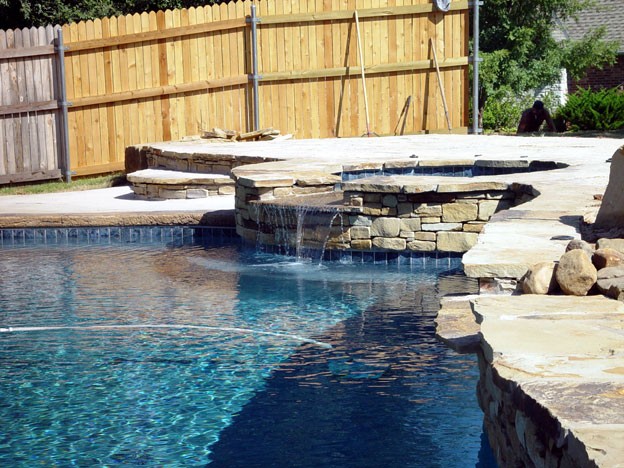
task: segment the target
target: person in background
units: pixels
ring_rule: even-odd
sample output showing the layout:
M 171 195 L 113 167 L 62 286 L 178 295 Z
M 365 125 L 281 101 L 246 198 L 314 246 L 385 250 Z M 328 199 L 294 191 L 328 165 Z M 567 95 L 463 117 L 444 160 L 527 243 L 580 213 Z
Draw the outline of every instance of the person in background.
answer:
M 554 132 L 555 130 L 555 126 L 552 118 L 548 110 L 544 108 L 543 102 L 539 100 L 536 100 L 531 108 L 525 110 L 522 114 L 517 130 L 517 134 L 524 133 L 535 132 L 539 131 L 545 120 L 549 131 Z

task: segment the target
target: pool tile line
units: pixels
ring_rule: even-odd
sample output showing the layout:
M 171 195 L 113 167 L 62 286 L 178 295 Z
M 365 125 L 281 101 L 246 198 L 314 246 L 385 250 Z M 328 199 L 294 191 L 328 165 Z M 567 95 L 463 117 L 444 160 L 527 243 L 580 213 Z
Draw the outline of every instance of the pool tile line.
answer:
M 59 245 L 94 245 L 132 243 L 143 243 L 176 242 L 184 244 L 194 244 L 199 239 L 207 241 L 233 239 L 238 238 L 234 228 L 195 226 L 131 226 L 129 227 L 82 227 L 60 228 L 8 228 L 0 229 L 0 248 L 6 248 L 24 246 Z
M 323 261 L 332 262 L 398 265 L 405 265 L 421 267 L 428 267 L 437 268 L 441 267 L 451 269 L 461 268 L 462 253 L 446 252 L 402 252 L 380 251 L 336 250 L 326 250 L 323 252 L 317 249 L 305 249 L 304 256 L 311 258 L 322 258 Z M 292 255 L 294 252 L 284 252 L 284 248 L 280 246 L 263 245 L 256 247 L 266 253 Z
M 188 245 L 206 242 L 240 240 L 234 228 L 195 226 L 132 226 L 128 227 L 84 227 L 62 228 L 8 228 L 0 229 L 0 248 L 28 247 L 49 245 L 54 246 L 72 245 L 76 246 L 134 243 L 150 243 L 173 242 L 180 245 Z M 453 269 L 461 267 L 461 254 L 438 252 L 401 252 L 326 250 L 323 254 L 323 261 L 417 266 L 422 267 L 444 267 Z M 279 253 L 280 247 L 262 246 L 261 250 L 271 253 Z M 321 258 L 321 251 L 310 251 L 306 248 L 306 254 L 314 258 Z

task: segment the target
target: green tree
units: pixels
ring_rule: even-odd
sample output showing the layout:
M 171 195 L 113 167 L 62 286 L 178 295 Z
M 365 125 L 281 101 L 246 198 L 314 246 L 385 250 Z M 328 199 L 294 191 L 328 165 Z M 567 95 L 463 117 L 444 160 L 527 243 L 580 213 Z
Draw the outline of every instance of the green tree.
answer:
M 61 24 L 116 15 L 128 14 L 146 11 L 153 11 L 206 5 L 223 2 L 223 0 L 0 0 L 0 29 L 9 29 L 56 24 Z
M 557 41 L 553 34 L 559 22 L 572 18 L 585 8 L 600 8 L 591 0 L 487 0 L 480 11 L 480 54 L 483 60 L 480 66 L 479 106 L 481 113 L 488 98 L 504 90 L 513 94 L 521 95 L 532 89 L 537 89 L 556 82 L 562 68 L 566 68 L 575 79 L 581 77 L 590 66 L 599 68 L 615 63 L 617 43 L 604 41 L 604 29 L 595 30 L 580 41 L 567 40 Z

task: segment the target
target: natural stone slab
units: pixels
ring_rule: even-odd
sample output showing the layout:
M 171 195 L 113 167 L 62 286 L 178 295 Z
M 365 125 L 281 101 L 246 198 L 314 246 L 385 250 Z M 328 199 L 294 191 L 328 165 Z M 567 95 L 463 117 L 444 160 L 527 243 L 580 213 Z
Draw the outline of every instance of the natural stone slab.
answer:
M 403 231 L 420 231 L 421 229 L 421 222 L 420 218 L 409 218 L 407 219 L 401 219 L 400 222 L 400 230 Z
M 412 240 L 407 242 L 406 246 L 408 250 L 413 251 L 421 251 L 430 252 L 436 250 L 436 242 L 434 241 Z
M 437 239 L 437 250 L 444 252 L 466 252 L 477 243 L 478 238 L 478 234 L 474 233 L 456 232 L 438 232 Z
M 622 441 L 624 437 L 623 411 L 621 403 L 624 380 L 624 341 L 621 337 L 623 332 L 624 304 L 599 296 L 584 297 L 523 295 L 519 296 L 481 296 L 473 300 L 473 310 L 481 325 L 482 347 L 485 356 L 495 369 L 500 379 L 510 381 L 530 399 L 535 410 L 550 414 L 557 422 L 554 438 L 567 447 L 568 460 L 586 460 L 581 466 L 594 466 L 589 461 L 595 462 L 597 466 L 618 466 L 622 458 Z
M 437 238 L 437 233 L 433 232 L 426 232 L 420 231 L 422 232 L 414 232 L 414 240 L 429 241 L 435 242 Z
M 401 184 L 397 183 L 393 176 L 377 176 L 376 177 L 364 178 L 353 181 L 345 182 L 343 184 L 343 189 L 345 193 L 350 192 L 363 192 L 386 193 L 399 193 L 403 190 Z
M 174 189 L 169 189 L 160 187 L 158 190 L 158 197 L 165 199 L 187 199 L 187 191 L 183 189 L 178 190 Z
M 480 337 L 479 335 L 480 327 L 476 322 L 469 300 L 475 296 L 462 296 L 458 298 L 442 298 L 441 303 L 441 307 L 435 319 L 436 329 L 436 336 L 452 349 L 458 352 L 474 352 L 478 349 L 480 342 Z
M 562 290 L 565 294 L 579 296 L 585 296 L 596 282 L 597 278 L 597 270 L 591 262 L 590 257 L 582 250 L 577 249 L 566 252 L 561 258 L 555 273 L 556 280 Z
M 624 295 L 622 293 L 624 290 L 624 265 L 619 265 L 617 266 L 607 267 L 598 271 L 597 278 L 597 286 L 600 292 L 609 297 L 620 300 L 624 299 Z
M 200 174 L 196 173 L 153 169 L 145 169 L 126 175 L 128 182 L 140 184 L 172 185 L 201 184 L 234 183 L 232 179 L 227 175 L 217 174 Z
M 441 223 L 441 216 L 439 217 L 421 217 L 421 224 L 436 224 Z M 453 223 L 456 224 L 458 223 Z
M 509 185 L 503 182 L 489 181 L 476 181 L 472 182 L 460 182 L 439 184 L 437 191 L 439 193 L 466 192 L 498 190 L 505 190 L 509 189 Z
M 580 424 L 571 431 L 568 444 L 572 450 L 580 455 L 586 452 L 589 458 L 596 466 L 603 467 L 622 467 L 622 441 L 624 438 L 624 424 L 597 426 L 598 425 L 583 426 Z
M 385 195 L 382 199 L 382 204 L 383 206 L 392 207 L 397 207 L 398 203 L 397 196 L 393 194 L 391 195 Z
M 529 161 L 526 159 L 513 159 L 507 160 L 499 159 L 491 160 L 485 159 L 481 159 L 474 162 L 475 167 L 501 168 L 529 168 Z
M 349 230 L 351 238 L 352 239 L 354 240 L 359 239 L 370 239 L 371 235 L 371 231 L 370 227 L 366 226 L 352 226 Z
M 209 191 L 205 189 L 196 189 L 198 188 L 192 189 L 190 188 L 186 190 L 186 198 L 190 199 L 207 198 L 209 195 Z M 232 190 L 234 189 L 232 186 Z
M 395 169 L 414 168 L 418 167 L 419 163 L 411 159 L 407 160 L 403 160 L 389 161 L 384 162 L 383 167 L 385 169 Z
M 614 374 L 604 373 L 605 370 L 624 365 L 624 340 L 620 337 L 624 327 L 624 303 L 600 296 L 589 296 L 585 297 L 554 295 L 541 296 L 535 295 L 514 296 L 481 296 L 473 300 L 473 309 L 481 328 L 490 360 L 497 356 L 518 356 L 514 363 L 518 368 L 535 376 L 554 375 L 552 368 L 544 367 L 547 362 L 571 375 L 615 378 Z M 567 356 L 584 356 L 605 360 L 596 367 L 594 363 L 586 365 L 580 360 L 570 360 Z M 601 332 L 597 333 L 595 328 L 599 323 Z M 568 340 L 562 337 L 575 337 Z
M 311 172 L 309 173 L 297 173 L 295 177 L 296 177 L 296 184 L 303 187 L 309 186 L 328 185 L 333 185 L 341 182 L 341 177 L 337 175 L 320 172 Z
M 503 210 L 509 209 L 511 206 L 511 202 L 507 200 L 484 200 L 479 202 L 479 207 L 478 220 L 484 221 L 488 221 L 496 212 Z
M 450 203 L 442 205 L 442 221 L 446 223 L 462 222 L 473 221 L 477 219 L 478 209 L 477 205 L 473 203 Z
M 438 188 L 438 185 L 425 180 L 419 183 L 417 182 L 413 182 L 402 186 L 402 192 L 408 194 L 412 194 L 432 192 L 436 192 Z
M 352 239 L 351 244 L 351 248 L 358 250 L 369 250 L 372 248 L 372 244 L 371 240 L 357 239 Z
M 596 242 L 596 248 L 601 249 L 610 248 L 618 251 L 624 254 L 624 239 L 618 238 L 614 239 L 602 238 Z
M 437 232 L 442 231 L 462 231 L 462 223 L 423 223 L 420 228 L 424 231 L 433 231 Z
M 288 187 L 295 184 L 295 180 L 293 177 L 285 176 L 280 177 L 279 175 L 273 174 L 258 174 L 251 176 L 241 176 L 237 178 L 237 183 L 246 187 L 256 188 L 277 187 Z
M 372 241 L 372 245 L 377 248 L 387 250 L 392 250 L 401 251 L 406 249 L 406 239 L 394 238 L 375 237 Z
M 373 223 L 372 222 L 371 218 L 366 216 L 349 216 L 349 223 L 353 226 L 369 226 Z
M 463 225 L 463 231 L 468 232 L 481 233 L 486 223 L 482 222 L 468 222 Z
M 501 217 L 501 221 L 489 222 L 480 235 L 480 242 L 463 256 L 462 261 L 466 275 L 470 277 L 522 278 L 530 266 L 541 261 L 558 261 L 565 250 L 566 245 L 569 240 L 578 236 L 577 224 L 565 223 L 560 222 L 561 215 L 556 219 L 515 219 L 507 221 L 506 213 L 511 213 L 515 210 L 496 213 L 496 217 L 504 213 Z M 552 239 L 557 237 L 568 239 L 559 241 Z
M 442 205 L 440 204 L 431 205 L 425 204 L 415 204 L 413 209 L 414 213 L 420 216 L 429 216 L 442 217 Z
M 383 167 L 383 162 L 361 161 L 363 162 L 352 163 L 343 165 L 341 169 L 345 172 L 351 172 L 371 170 L 381 170 Z
M 370 230 L 370 235 L 374 237 L 378 236 L 383 237 L 394 237 L 398 236 L 401 229 L 401 220 L 398 218 L 380 218 L 375 219 L 372 223 Z
M 419 160 L 418 165 L 424 167 L 449 167 L 447 166 L 472 167 L 475 161 L 467 159 L 443 159 L 445 160 L 433 159 L 428 160 L 426 159 Z

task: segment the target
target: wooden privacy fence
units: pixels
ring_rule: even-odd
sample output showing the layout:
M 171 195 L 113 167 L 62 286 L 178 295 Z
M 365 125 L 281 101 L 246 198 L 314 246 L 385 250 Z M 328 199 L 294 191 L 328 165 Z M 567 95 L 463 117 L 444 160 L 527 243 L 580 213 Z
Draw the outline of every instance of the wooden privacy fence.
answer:
M 377 135 L 443 131 L 466 132 L 468 123 L 468 1 L 452 1 L 449 12 L 440 12 L 429 0 L 248 0 L 197 8 L 129 15 L 62 26 L 66 49 L 64 62 L 68 108 L 68 146 L 73 174 L 83 175 L 124 169 L 124 148 L 130 145 L 179 139 L 215 127 L 242 131 L 272 127 L 301 138 L 361 136 L 368 128 Z M 13 114 L 15 102 L 5 100 L 4 90 L 0 110 L 9 119 L 23 119 L 23 113 Z M 11 154 L 4 142 L 4 169 L 11 168 L 6 159 Z M 356 29 L 355 11 L 360 19 Z M 2 74 L 2 90 L 7 86 Z
M 63 131 L 66 127 L 66 102 L 64 97 L 62 60 L 63 49 L 53 45 L 58 39 L 59 28 L 48 27 L 44 28 L 37 28 L 0 32 L 0 184 L 61 177 L 61 171 L 68 172 L 69 162 L 65 144 L 67 137 Z

